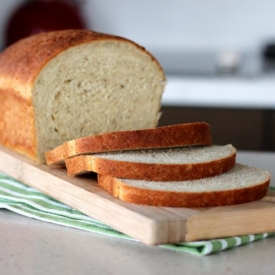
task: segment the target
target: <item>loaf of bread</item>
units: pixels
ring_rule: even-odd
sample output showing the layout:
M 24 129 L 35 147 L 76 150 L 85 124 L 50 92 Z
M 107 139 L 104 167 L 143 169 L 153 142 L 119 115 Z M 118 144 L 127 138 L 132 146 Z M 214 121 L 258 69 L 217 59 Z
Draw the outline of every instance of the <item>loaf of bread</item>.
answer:
M 67 30 L 38 34 L 19 41 L 5 50 L 0 55 L 0 143 L 29 157 L 40 162 L 44 162 L 46 152 L 67 141 L 80 137 L 113 131 L 152 128 L 157 125 L 160 114 L 160 103 L 165 84 L 165 75 L 160 65 L 155 58 L 142 47 L 124 38 L 92 32 L 87 30 Z
M 213 176 L 227 171 L 235 165 L 236 149 L 231 145 L 220 146 L 216 145 L 210 146 L 202 146 L 162 149 L 140 150 L 114 152 L 91 155 L 83 155 L 70 158 L 65 160 L 68 174 L 71 176 L 91 172 L 118 177 L 132 179 L 138 179 L 156 181 L 176 181 L 196 179 Z
M 157 182 L 140 180 L 122 179 L 110 176 L 98 174 L 98 180 L 99 186 L 113 195 L 126 202 L 157 206 L 182 207 L 204 207 L 230 205 L 249 202 L 260 199 L 266 194 L 270 181 L 270 176 L 268 172 L 262 170 L 237 163 L 232 169 L 225 173 L 213 177 L 189 181 L 169 182 Z
M 160 127 L 149 129 L 123 131 L 104 133 L 106 134 L 83 137 L 66 142 L 50 151 L 46 153 L 46 161 L 48 165 L 64 163 L 64 160 L 71 157 L 79 155 L 124 150 L 150 149 L 155 148 L 167 148 L 184 146 L 205 145 L 210 145 L 212 141 L 210 126 L 204 122 L 196 122 L 192 123 L 189 123 L 174 125 Z

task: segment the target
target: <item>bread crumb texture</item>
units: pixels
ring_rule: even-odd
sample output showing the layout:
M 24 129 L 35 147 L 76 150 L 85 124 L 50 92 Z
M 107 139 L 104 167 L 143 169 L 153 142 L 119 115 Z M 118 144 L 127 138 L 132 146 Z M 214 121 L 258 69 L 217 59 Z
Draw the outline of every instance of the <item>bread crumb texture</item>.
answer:
M 235 153 L 236 153 L 236 149 L 230 144 L 222 146 L 217 145 L 205 146 L 194 146 L 179 148 L 157 149 L 140 150 L 113 152 L 98 154 L 94 155 L 94 157 L 99 158 L 107 158 L 112 160 L 133 162 L 140 163 L 154 163 L 161 164 L 159 163 L 170 164 L 185 164 L 200 163 L 209 162 L 225 158 Z
M 255 186 L 269 180 L 270 176 L 268 172 L 260 170 L 260 169 L 237 163 L 231 170 L 230 170 L 225 173 L 212 177 L 197 180 L 193 180 L 177 182 L 153 182 L 149 181 L 137 180 L 123 179 L 123 183 L 136 188 L 163 191 L 178 192 L 176 193 L 185 192 L 211 192 L 231 190 L 236 190 Z
M 149 128 L 156 126 L 159 116 L 159 104 L 163 88 L 161 84 L 161 75 L 157 79 L 148 55 L 144 55 L 130 44 L 98 42 L 94 44 L 81 45 L 68 50 L 55 58 L 42 71 L 35 85 L 34 102 L 37 115 L 38 140 L 41 147 L 41 152 L 45 152 L 55 147 L 56 144 L 78 137 L 98 134 L 111 131 L 132 129 Z

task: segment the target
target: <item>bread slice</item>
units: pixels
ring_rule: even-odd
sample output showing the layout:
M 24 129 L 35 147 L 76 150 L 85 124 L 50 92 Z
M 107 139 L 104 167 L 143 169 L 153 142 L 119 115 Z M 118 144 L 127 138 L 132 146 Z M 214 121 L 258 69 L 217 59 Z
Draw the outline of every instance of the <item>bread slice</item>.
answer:
M 66 142 L 50 151 L 46 153 L 46 161 L 48 165 L 64 163 L 64 160 L 71 157 L 83 154 L 88 154 L 102 152 L 106 152 L 124 150 L 147 149 L 156 148 L 176 147 L 195 145 L 210 145 L 212 141 L 211 138 L 211 132 L 209 124 L 202 122 L 195 122 L 193 123 L 189 123 L 160 127 L 151 129 L 111 132 L 99 135 L 84 137 L 76 139 Z
M 166 182 L 158 182 L 138 180 L 123 179 L 105 175 L 98 174 L 98 182 L 99 186 L 113 195 L 126 202 L 140 204 L 156 206 L 179 207 L 210 207 L 245 203 L 260 199 L 266 194 L 270 181 L 270 176 L 268 172 L 262 170 L 237 163 L 232 169 L 225 173 L 213 177 L 196 180 L 175 182 L 174 181 Z
M 201 146 L 185 148 L 186 147 L 179 148 L 142 150 L 136 151 L 125 151 L 92 155 L 83 155 L 70 158 L 65 160 L 68 174 L 71 176 L 91 172 L 108 175 L 116 177 L 157 181 L 179 181 L 183 180 L 196 179 L 213 176 L 224 172 L 232 168 L 235 164 L 236 150 L 231 144 L 223 146 L 214 145 L 210 146 Z
M 80 137 L 114 131 L 150 128 L 156 127 L 160 116 L 160 104 L 165 85 L 165 77 L 164 72 L 157 60 L 148 52 L 144 48 L 129 40 L 121 37 L 93 32 L 88 30 L 63 30 L 59 31 L 41 33 L 21 40 L 4 50 L 0 55 L 0 143 L 29 157 L 40 162 L 45 162 L 45 153 L 67 141 Z

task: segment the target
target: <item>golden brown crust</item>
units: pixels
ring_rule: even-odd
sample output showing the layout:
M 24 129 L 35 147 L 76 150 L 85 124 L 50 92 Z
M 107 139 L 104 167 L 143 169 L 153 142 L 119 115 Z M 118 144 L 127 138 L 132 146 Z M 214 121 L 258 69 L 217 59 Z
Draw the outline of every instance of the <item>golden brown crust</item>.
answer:
M 202 122 L 193 122 L 195 123 L 190 123 L 167 126 L 150 129 L 128 131 L 112 132 L 94 136 L 84 137 L 64 143 L 64 144 L 46 153 L 46 160 L 48 165 L 62 163 L 66 159 L 77 155 L 104 152 L 108 152 L 122 150 L 148 149 L 153 148 L 164 148 L 185 146 L 198 145 L 210 145 L 212 141 L 211 138 L 211 130 L 209 124 Z
M 52 150 L 45 153 L 46 159 L 46 164 L 49 165 L 53 165 L 51 164 L 58 165 L 64 165 L 64 160 L 68 157 L 64 154 L 66 154 L 66 151 L 64 149 L 64 144 L 60 144 L 62 145 L 56 147 Z
M 69 159 L 66 160 L 67 172 L 68 175 L 71 176 L 75 176 L 75 174 L 72 174 L 69 172 L 71 168 L 75 169 L 76 172 L 77 170 L 77 175 L 80 175 L 89 173 L 93 172 L 93 168 L 92 167 L 93 163 L 92 160 L 92 156 L 84 156 L 86 157 L 79 156 L 79 158 L 77 159 L 73 158 Z M 87 172 L 88 171 L 90 172 Z
M 88 155 L 77 156 L 66 160 L 67 172 L 69 176 L 74 176 L 80 174 L 91 172 L 122 178 L 156 181 L 177 181 L 198 179 L 217 175 L 225 172 L 229 170 L 234 166 L 236 157 L 236 149 L 227 157 L 208 162 L 184 164 L 171 164 L 143 163 L 120 161 Z
M 33 107 L 32 109 L 30 100 L 23 98 L 9 90 L 4 91 L 0 92 L 0 102 L 1 106 L 0 117 L 0 143 L 9 148 L 17 151 L 33 159 L 37 158 L 36 157 L 36 142 L 34 134 Z
M 35 78 L 44 65 L 61 52 L 71 47 L 86 43 L 109 39 L 123 41 L 134 45 L 149 55 L 153 61 L 157 63 L 161 70 L 162 69 L 157 60 L 142 47 L 131 41 L 122 37 L 94 32 L 87 30 L 63 30 L 61 31 L 55 31 L 42 33 L 28 37 L 17 42 L 6 49 L 0 54 L 0 82 L 4 86 L 10 86 L 15 87 L 21 84 L 21 96 L 29 98 L 31 97 L 31 91 L 29 88 L 32 84 Z
M 270 181 L 269 179 L 259 184 L 253 186 L 240 189 L 236 189 L 223 191 L 205 192 L 178 192 L 164 191 L 145 189 L 130 186 L 124 183 L 123 179 L 119 179 L 111 176 L 98 174 L 98 183 L 101 188 L 122 200 L 131 203 L 155 206 L 176 207 L 208 207 L 230 205 L 245 203 L 261 199 L 267 192 Z

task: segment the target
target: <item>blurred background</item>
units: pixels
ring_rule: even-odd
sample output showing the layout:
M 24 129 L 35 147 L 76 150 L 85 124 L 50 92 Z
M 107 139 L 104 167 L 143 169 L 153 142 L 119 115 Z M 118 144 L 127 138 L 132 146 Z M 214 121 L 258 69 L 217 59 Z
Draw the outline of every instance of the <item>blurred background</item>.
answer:
M 114 1 L 103 0 L 2 0 L 0 8 L 0 46 L 2 50 L 10 44 L 25 36 L 45 30 L 72 28 L 84 28 L 124 36 L 144 46 L 159 60 L 167 75 L 167 85 L 162 104 L 162 114 L 160 125 L 199 121 L 205 121 L 211 124 L 214 143 L 219 144 L 231 143 L 239 149 L 271 151 L 275 151 L 275 1 L 265 0 L 233 0 L 229 1 L 223 0 L 168 0 L 118 0 Z

